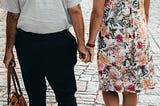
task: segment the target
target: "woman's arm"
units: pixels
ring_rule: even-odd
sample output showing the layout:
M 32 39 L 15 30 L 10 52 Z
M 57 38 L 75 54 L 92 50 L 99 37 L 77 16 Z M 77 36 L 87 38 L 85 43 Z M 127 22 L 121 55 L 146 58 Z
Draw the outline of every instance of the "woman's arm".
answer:
M 90 25 L 89 34 L 89 38 L 88 43 L 94 44 L 96 39 L 97 34 L 99 30 L 100 24 L 101 24 L 104 11 L 104 6 L 105 0 L 93 0 L 93 8 L 91 14 Z
M 150 4 L 150 0 L 144 0 L 144 5 L 146 18 L 147 23 L 148 23 L 149 17 L 149 12 Z
M 89 39 L 87 45 L 87 47 L 91 57 L 90 60 L 92 63 L 94 56 L 94 48 L 97 34 L 99 30 L 101 22 L 102 22 L 102 18 L 104 13 L 104 6 L 105 0 L 93 0 L 93 8 L 91 14 L 90 24 L 89 35 Z

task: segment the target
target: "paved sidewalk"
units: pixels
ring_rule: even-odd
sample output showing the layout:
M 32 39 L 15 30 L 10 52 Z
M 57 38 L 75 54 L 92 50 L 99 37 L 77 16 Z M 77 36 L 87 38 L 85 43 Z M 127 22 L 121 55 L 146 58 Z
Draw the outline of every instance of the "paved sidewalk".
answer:
M 151 0 L 150 19 L 148 27 L 149 31 L 151 47 L 152 52 L 155 65 L 156 74 L 157 86 L 155 90 L 150 92 L 150 91 L 144 93 L 140 93 L 139 96 L 138 106 L 160 106 L 160 56 L 160 14 L 159 10 L 160 6 L 160 0 Z M 77 82 L 77 88 L 78 90 L 76 94 L 78 105 L 79 106 L 104 106 L 100 91 L 98 91 L 98 76 L 96 64 L 96 55 L 93 63 L 84 64 L 79 59 L 78 61 L 75 68 L 75 74 Z M 0 106 L 1 106 L 6 103 L 6 84 L 6 70 L 2 62 L 4 54 L 5 38 L 5 14 L 2 18 L 1 12 L 0 13 L 0 18 L 1 16 L 0 23 Z M 81 2 L 85 22 L 86 38 L 87 40 L 88 35 L 90 14 L 92 6 L 92 0 L 82 0 L 82 4 Z M 47 106 L 57 106 L 55 100 L 54 94 L 49 85 L 48 84 L 47 97 Z M 17 61 L 17 69 L 21 84 L 22 85 L 25 96 L 27 97 L 23 84 L 19 66 Z M 122 98 L 120 94 L 120 98 L 122 101 Z M 73 29 L 70 30 L 73 32 Z

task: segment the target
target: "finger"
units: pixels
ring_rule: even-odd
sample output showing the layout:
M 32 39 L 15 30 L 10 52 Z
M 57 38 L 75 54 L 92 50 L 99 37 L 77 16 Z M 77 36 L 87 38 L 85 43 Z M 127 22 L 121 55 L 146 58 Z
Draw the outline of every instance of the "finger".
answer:
M 82 59 L 82 55 L 80 53 L 79 55 L 79 59 Z
M 5 68 L 8 68 L 9 65 L 5 63 Z
M 89 52 L 88 51 L 87 58 L 87 62 L 90 62 L 91 60 L 91 56 Z
M 89 55 L 86 61 L 87 63 L 90 62 L 91 62 L 91 57 Z
M 80 53 L 79 55 L 79 59 L 83 62 L 84 62 L 84 54 Z
M 92 53 L 91 58 L 91 62 L 93 62 L 94 55 Z
M 92 50 L 91 55 L 91 62 L 93 62 L 94 56 L 94 52 Z
M 85 56 L 82 52 L 81 54 L 80 52 L 79 57 L 81 60 L 82 61 L 84 61 L 85 57 Z
M 16 65 L 15 61 L 13 60 L 11 65 L 13 66 L 11 67 L 15 67 Z
M 89 53 L 88 54 L 87 52 L 86 57 L 87 55 L 85 63 L 87 63 L 91 61 L 91 57 Z
M 8 62 L 7 63 L 9 64 L 6 64 L 8 68 L 9 67 L 15 67 L 15 65 L 16 65 L 14 60 L 13 59 Z
M 87 62 L 87 58 L 88 58 L 87 54 L 84 54 L 83 58 L 83 62 L 87 63 L 85 62 Z
M 10 67 L 9 66 L 9 62 L 4 62 L 6 68 Z
M 83 57 L 83 62 L 85 62 L 86 64 L 87 60 L 88 57 L 85 55 L 84 59 Z

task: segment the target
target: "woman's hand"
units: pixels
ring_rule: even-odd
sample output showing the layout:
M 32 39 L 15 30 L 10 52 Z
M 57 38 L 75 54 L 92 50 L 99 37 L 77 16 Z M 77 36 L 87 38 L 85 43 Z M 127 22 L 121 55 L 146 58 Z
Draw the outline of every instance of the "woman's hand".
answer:
M 90 62 L 93 62 L 94 57 L 95 53 L 94 51 L 94 47 L 92 47 L 86 46 L 87 50 L 88 49 L 90 56 Z
M 86 45 L 87 50 L 88 49 L 90 56 L 90 62 L 93 62 L 93 60 L 95 52 L 94 51 L 95 43 L 89 43 L 89 41 Z

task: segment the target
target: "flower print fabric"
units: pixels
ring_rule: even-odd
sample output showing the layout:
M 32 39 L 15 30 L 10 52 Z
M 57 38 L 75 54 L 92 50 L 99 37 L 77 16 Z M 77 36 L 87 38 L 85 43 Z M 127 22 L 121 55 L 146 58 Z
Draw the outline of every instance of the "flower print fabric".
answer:
M 153 80 L 154 70 L 152 57 L 150 53 L 149 46 L 149 41 L 147 33 L 146 23 L 146 19 L 144 11 L 144 0 L 107 0 L 105 1 L 104 10 L 104 15 L 99 35 L 98 42 L 98 56 L 97 54 L 98 62 L 98 66 L 100 82 L 100 89 L 104 91 L 127 92 L 139 92 L 148 89 L 153 89 L 155 84 Z

